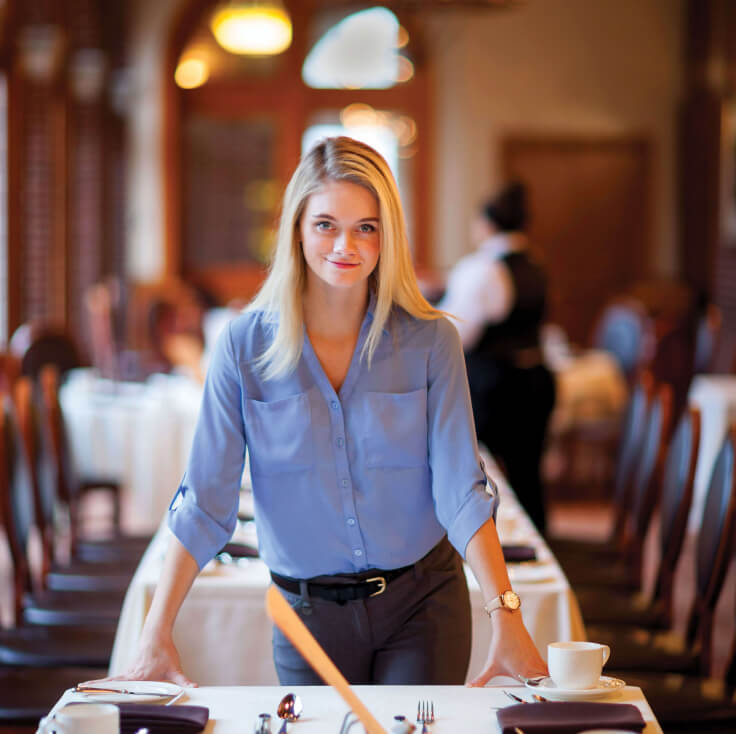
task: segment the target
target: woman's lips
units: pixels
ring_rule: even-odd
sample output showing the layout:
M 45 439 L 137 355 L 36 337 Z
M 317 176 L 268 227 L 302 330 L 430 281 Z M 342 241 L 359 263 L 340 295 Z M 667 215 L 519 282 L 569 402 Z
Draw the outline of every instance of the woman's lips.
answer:
M 350 269 L 356 267 L 358 267 L 359 263 L 353 262 L 348 262 L 328 260 L 328 262 L 338 268 L 343 269 Z

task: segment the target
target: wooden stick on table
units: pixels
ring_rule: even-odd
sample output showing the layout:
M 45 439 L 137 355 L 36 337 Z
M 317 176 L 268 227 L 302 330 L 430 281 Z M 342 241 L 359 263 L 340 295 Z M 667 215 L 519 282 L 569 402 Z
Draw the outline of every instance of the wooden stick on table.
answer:
M 266 603 L 267 610 L 273 621 L 326 683 L 334 687 L 358 717 L 369 734 L 388 734 L 378 722 L 351 688 L 348 682 L 290 606 L 281 593 L 273 585 L 267 590 Z

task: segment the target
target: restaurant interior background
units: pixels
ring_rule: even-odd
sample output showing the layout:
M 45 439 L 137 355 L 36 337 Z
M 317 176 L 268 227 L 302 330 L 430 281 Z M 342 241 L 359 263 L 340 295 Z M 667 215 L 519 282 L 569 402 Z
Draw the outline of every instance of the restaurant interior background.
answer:
M 286 51 L 272 56 L 233 55 L 216 43 L 210 23 L 218 4 L 212 0 L 27 0 L 0 4 L 0 341 L 22 351 L 30 335 L 23 325 L 51 324 L 67 330 L 79 345 L 79 360 L 114 378 L 140 377 L 178 362 L 191 366 L 201 355 L 203 309 L 246 302 L 260 282 L 273 238 L 280 194 L 304 146 L 325 133 L 364 135 L 388 156 L 399 180 L 418 274 L 429 291 L 470 248 L 469 223 L 481 199 L 512 177 L 528 184 L 532 214 L 530 234 L 550 273 L 549 321 L 562 328 L 551 333 L 574 348 L 595 345 L 606 308 L 625 299 L 647 331 L 624 371 L 648 367 L 659 377 L 687 389 L 695 321 L 715 305 L 720 327 L 709 365 L 716 371 L 731 371 L 736 350 L 736 123 L 736 9 L 726 0 L 397 0 L 380 6 L 336 0 L 286 0 L 294 38 Z M 568 476 L 550 484 L 550 498 L 579 498 Z M 552 480 L 561 476 L 554 459 L 546 465 Z
M 154 532 L 176 488 L 191 441 L 211 333 L 251 297 L 264 276 L 283 189 L 303 150 L 321 135 L 342 132 L 365 139 L 385 153 L 400 184 L 417 274 L 428 295 L 437 295 L 450 268 L 472 248 L 469 224 L 481 201 L 512 178 L 527 184 L 531 208 L 530 239 L 549 272 L 550 299 L 544 351 L 557 377 L 558 395 L 544 466 L 553 530 L 606 531 L 617 450 L 626 403 L 643 371 L 673 386 L 676 408 L 685 405 L 694 373 L 736 374 L 736 4 L 730 0 L 391 0 L 378 4 L 340 0 L 282 0 L 270 3 L 288 15 L 292 36 L 289 48 L 275 55 L 234 55 L 214 40 L 212 22 L 223 0 L 0 0 L 0 389 L 5 390 L 36 339 L 60 368 L 94 367 L 63 384 L 61 398 L 75 460 L 128 486 L 124 529 Z M 733 590 L 715 636 L 733 640 Z M 709 467 L 694 478 L 703 496 Z M 720 645 L 715 660 L 725 662 L 729 645 Z M 7 568 L 0 543 L 0 584 Z M 726 588 L 736 588 L 735 567 Z

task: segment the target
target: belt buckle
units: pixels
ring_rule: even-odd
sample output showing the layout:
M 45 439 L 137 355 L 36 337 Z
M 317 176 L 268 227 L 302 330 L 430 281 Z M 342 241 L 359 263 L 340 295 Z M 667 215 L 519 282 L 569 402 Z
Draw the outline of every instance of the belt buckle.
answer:
M 365 579 L 365 583 L 375 582 L 374 581 L 379 583 L 379 589 L 375 592 L 369 595 L 369 597 L 372 597 L 380 595 L 386 590 L 387 582 L 383 576 L 374 577 Z

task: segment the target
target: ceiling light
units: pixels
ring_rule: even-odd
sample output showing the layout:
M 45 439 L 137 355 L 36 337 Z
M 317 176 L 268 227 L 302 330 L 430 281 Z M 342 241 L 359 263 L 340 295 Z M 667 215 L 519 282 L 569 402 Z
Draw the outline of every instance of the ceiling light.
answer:
M 210 20 L 210 26 L 217 41 L 223 48 L 232 53 L 244 55 L 273 55 L 281 53 L 290 46 L 292 38 L 292 27 L 290 18 L 282 3 L 277 0 L 267 1 L 252 0 L 252 1 L 229 2 L 216 8 Z
M 181 60 L 175 71 L 175 79 L 176 83 L 180 88 L 187 89 L 193 89 L 203 85 L 209 79 L 209 68 L 207 64 L 204 60 L 197 58 L 192 57 Z

